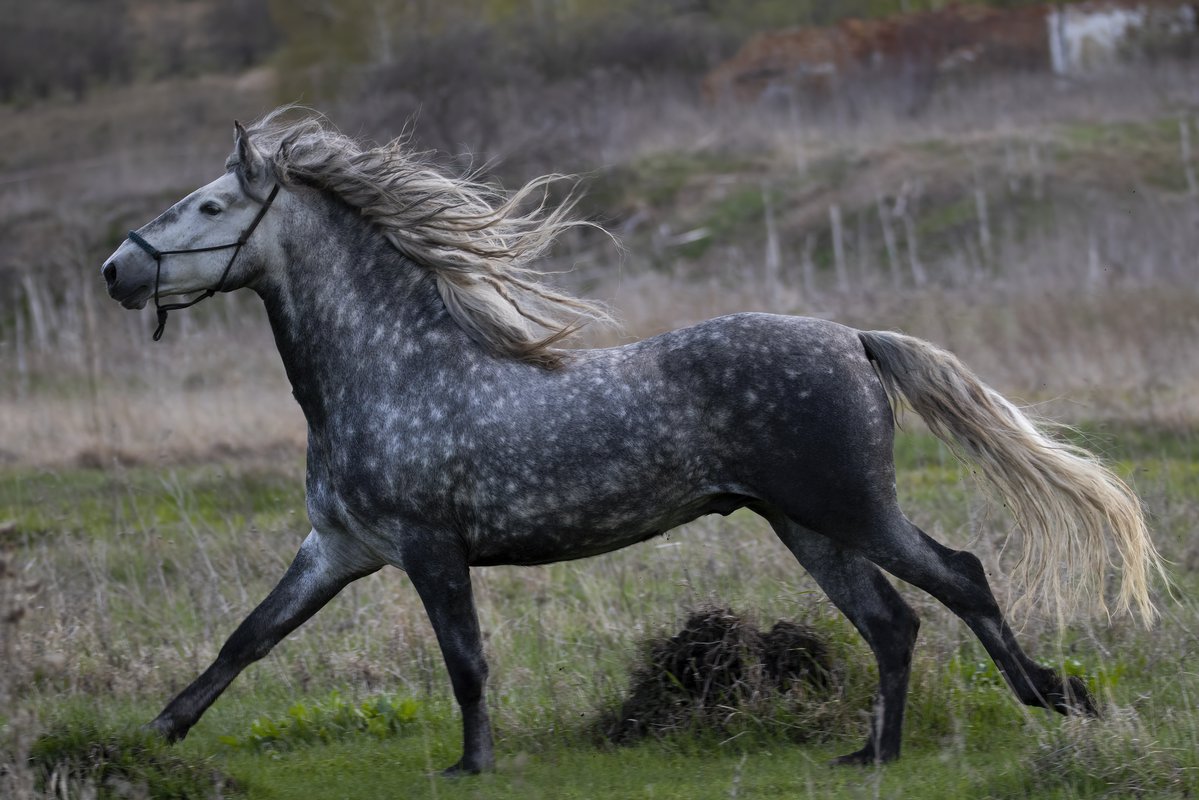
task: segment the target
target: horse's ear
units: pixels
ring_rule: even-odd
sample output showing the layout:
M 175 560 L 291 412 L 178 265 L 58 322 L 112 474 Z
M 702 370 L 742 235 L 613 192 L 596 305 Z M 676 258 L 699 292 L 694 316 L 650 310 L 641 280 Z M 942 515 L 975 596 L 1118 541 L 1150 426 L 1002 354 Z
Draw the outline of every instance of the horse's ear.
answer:
M 237 168 L 241 173 L 248 184 L 252 185 L 260 182 L 264 179 L 266 171 L 265 159 L 254 145 L 247 131 L 239 122 L 235 120 L 235 145 L 237 157 Z

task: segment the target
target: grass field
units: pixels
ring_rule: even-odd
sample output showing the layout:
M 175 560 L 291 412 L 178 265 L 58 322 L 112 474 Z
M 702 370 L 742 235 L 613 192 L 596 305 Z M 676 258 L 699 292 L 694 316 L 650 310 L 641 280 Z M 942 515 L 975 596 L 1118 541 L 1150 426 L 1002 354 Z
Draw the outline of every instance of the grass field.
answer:
M 859 745 L 874 680 L 870 653 L 761 522 L 748 514 L 703 519 L 659 539 L 610 556 L 534 569 L 476 569 L 481 617 L 493 670 L 489 697 L 498 737 L 499 767 L 495 774 L 449 781 L 435 774 L 457 757 L 461 736 L 441 658 L 412 588 L 393 569 L 360 581 L 234 684 L 184 742 L 172 750 L 140 742 L 136 728 L 212 659 L 220 643 L 281 572 L 305 530 L 300 462 L 116 469 L 8 470 L 0 474 L 6 626 L 2 724 L 11 731 L 7 781 L 12 790 L 36 781 L 20 759 L 37 733 L 63 738 L 58 755 L 92 753 L 92 771 L 58 778 L 78 788 L 125 755 L 140 770 L 162 758 L 177 759 L 159 770 L 100 779 L 111 797 L 142 780 L 154 796 L 208 796 L 219 771 L 224 792 L 259 798 L 490 797 L 1189 797 L 1199 788 L 1199 679 L 1192 664 L 1199 639 L 1194 521 L 1199 515 L 1199 439 L 1194 432 L 1104 428 L 1078 434 L 1113 459 L 1150 504 L 1158 546 L 1173 563 L 1177 597 L 1160 596 L 1164 620 L 1150 631 L 1123 620 L 1076 626 L 1059 642 L 1042 620 L 1027 619 L 1022 634 L 1033 655 L 1084 676 L 1107 704 L 1103 720 L 1064 719 L 1020 708 L 965 627 L 919 591 L 902 589 L 925 619 L 915 664 L 903 760 L 882 769 L 832 768 L 826 761 Z M 607 745 L 596 732 L 600 716 L 620 703 L 641 638 L 673 629 L 687 608 L 706 603 L 726 604 L 768 624 L 779 618 L 804 620 L 831 642 L 837 679 L 829 695 L 794 692 L 767 708 L 731 711 L 721 731 L 690 731 L 632 746 Z M 900 436 L 900 493 L 911 516 L 944 541 L 982 554 L 1003 595 L 1001 543 L 1009 522 L 986 506 L 966 474 L 935 440 L 916 430 Z M 384 699 L 405 711 L 392 725 L 371 724 L 352 708 Z M 301 717 L 324 736 L 295 734 Z M 97 758 L 96 741 L 116 744 Z

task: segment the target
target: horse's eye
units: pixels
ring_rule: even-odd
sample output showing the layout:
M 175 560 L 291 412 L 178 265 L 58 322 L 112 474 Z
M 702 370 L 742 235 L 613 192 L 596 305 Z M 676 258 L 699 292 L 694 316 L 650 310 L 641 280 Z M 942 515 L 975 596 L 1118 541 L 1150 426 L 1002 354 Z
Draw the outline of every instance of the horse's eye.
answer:
M 202 204 L 200 208 L 201 213 L 207 216 L 214 217 L 220 214 L 222 209 L 216 202 L 209 201 Z

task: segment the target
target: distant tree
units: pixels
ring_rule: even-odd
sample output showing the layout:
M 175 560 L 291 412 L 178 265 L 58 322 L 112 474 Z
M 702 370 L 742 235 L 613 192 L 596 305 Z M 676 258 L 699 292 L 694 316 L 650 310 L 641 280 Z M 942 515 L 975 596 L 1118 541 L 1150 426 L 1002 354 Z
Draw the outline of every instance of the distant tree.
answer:
M 9 101 L 20 98 L 39 99 L 64 89 L 80 100 L 93 85 L 128 78 L 132 68 L 132 57 L 127 22 L 127 5 L 125 0 L 58 0 L 54 3 L 30 3 L 23 0 L 0 0 L 0 98 Z
M 272 16 L 268 0 L 215 0 L 205 16 L 205 24 L 209 41 L 208 47 L 218 67 L 246 68 L 260 62 L 280 44 L 280 32 Z

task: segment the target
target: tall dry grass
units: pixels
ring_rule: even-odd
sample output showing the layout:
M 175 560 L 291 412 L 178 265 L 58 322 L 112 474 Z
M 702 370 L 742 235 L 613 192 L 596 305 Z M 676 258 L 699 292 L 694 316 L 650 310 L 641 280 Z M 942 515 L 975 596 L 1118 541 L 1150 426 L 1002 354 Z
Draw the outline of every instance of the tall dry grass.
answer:
M 571 236 L 546 267 L 562 270 L 565 288 L 609 302 L 626 323 L 623 332 L 589 340 L 597 345 L 627 341 L 730 311 L 759 310 L 826 316 L 866 328 L 899 328 L 952 349 L 1000 390 L 1074 420 L 1126 418 L 1167 425 L 1194 423 L 1199 370 L 1194 253 L 1199 251 L 1199 200 L 1183 181 L 1185 152 L 1169 125 L 1196 125 L 1194 66 L 1171 64 L 1071 85 L 1026 75 L 943 89 L 917 118 L 890 101 L 884 87 L 832 102 L 795 98 L 772 107 L 709 108 L 678 78 L 595 85 L 588 101 L 560 108 L 568 121 L 547 135 L 535 120 L 513 114 L 478 159 L 513 157 L 500 171 L 589 170 L 594 193 L 586 209 L 625 239 L 624 253 L 599 236 Z M 105 297 L 97 267 L 124 234 L 220 170 L 233 114 L 251 118 L 272 105 L 272 86 L 261 71 L 245 78 L 206 77 L 104 92 L 85 103 L 0 111 L 0 149 L 10 155 L 0 175 L 2 309 L 0 327 L 0 463 L 40 464 L 132 462 L 203 458 L 205 454 L 301 449 L 303 432 L 256 301 L 227 295 L 174 318 L 165 343 L 149 343 L 150 315 L 123 312 Z M 330 113 L 344 128 L 381 138 L 399 132 L 404 120 L 388 118 L 386 90 L 376 87 L 331 104 Z M 566 151 L 570 164 L 539 162 Z

